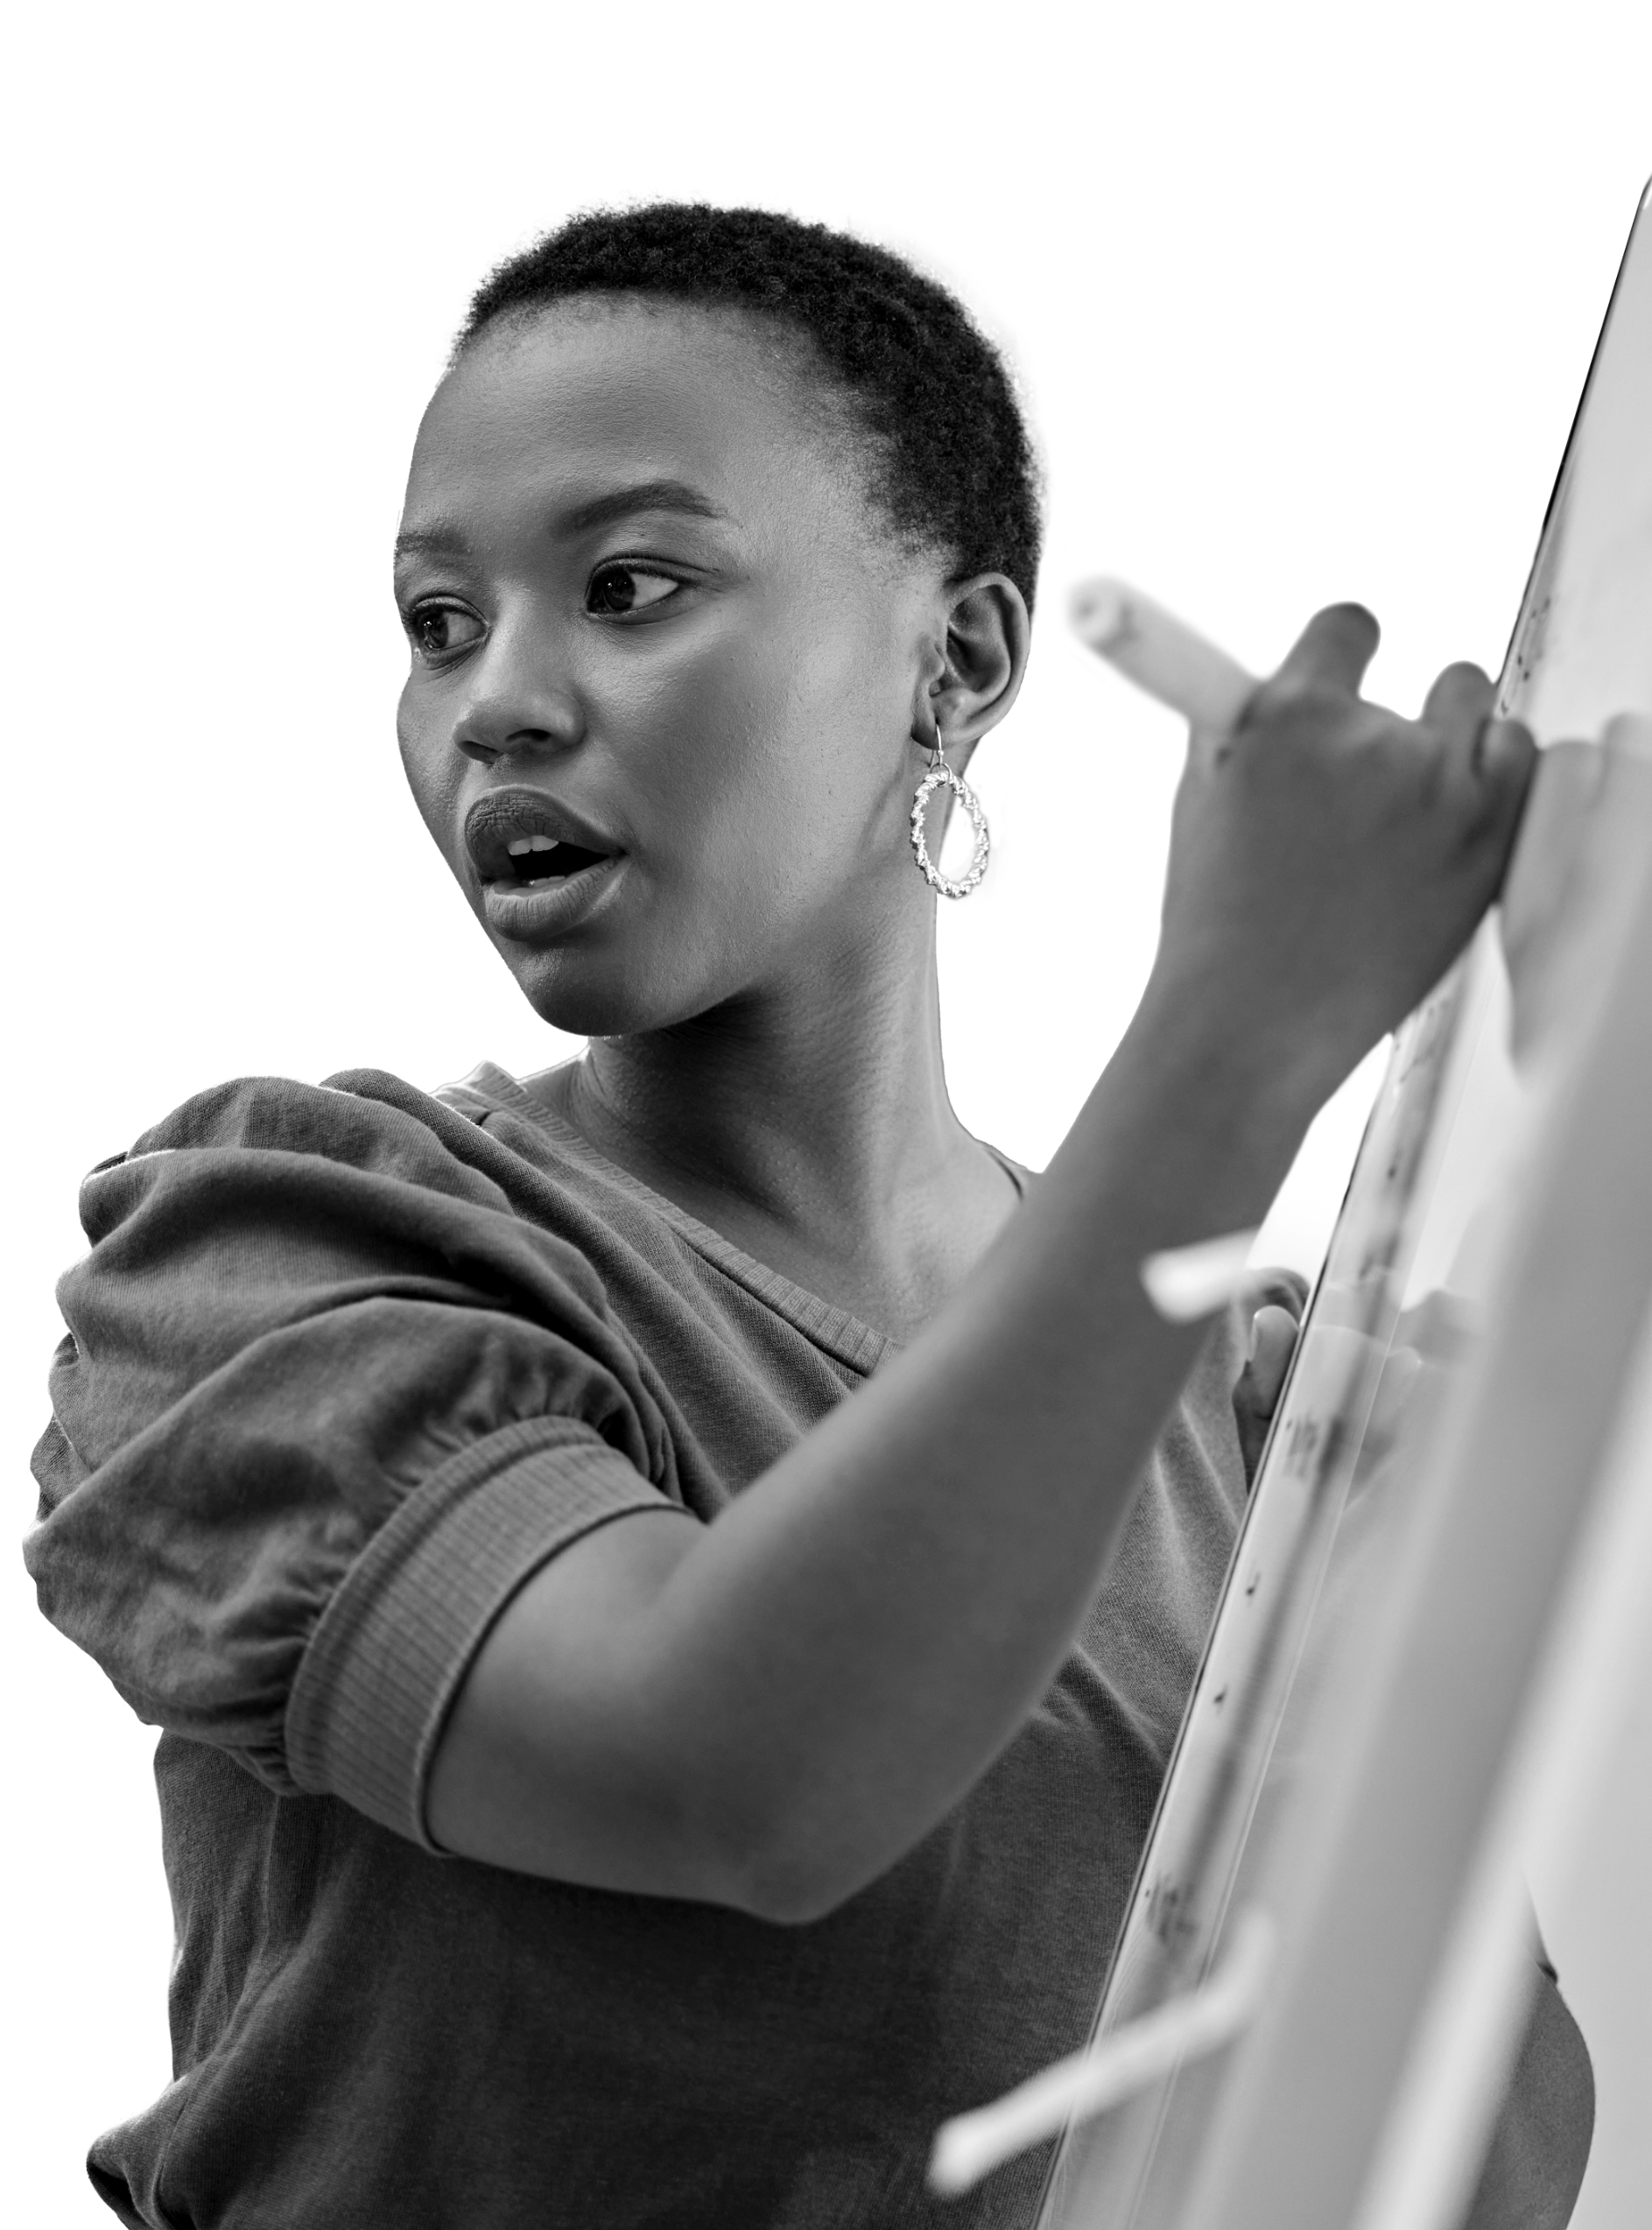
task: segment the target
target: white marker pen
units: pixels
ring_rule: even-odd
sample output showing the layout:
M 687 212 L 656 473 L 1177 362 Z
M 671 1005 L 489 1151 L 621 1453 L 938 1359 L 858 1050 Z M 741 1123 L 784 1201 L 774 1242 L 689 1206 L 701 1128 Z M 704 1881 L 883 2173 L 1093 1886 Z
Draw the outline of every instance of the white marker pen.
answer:
M 1072 593 L 1070 619 L 1079 637 L 1144 692 L 1185 716 L 1195 727 L 1221 735 L 1236 726 L 1260 683 L 1235 660 L 1156 603 L 1122 582 L 1105 577 L 1083 582 Z

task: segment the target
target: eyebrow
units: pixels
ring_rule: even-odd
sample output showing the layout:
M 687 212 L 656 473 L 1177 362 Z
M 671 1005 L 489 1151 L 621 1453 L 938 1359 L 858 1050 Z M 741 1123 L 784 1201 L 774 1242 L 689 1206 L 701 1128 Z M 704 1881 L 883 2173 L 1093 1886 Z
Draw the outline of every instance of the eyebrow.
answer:
M 662 511 L 712 520 L 725 520 L 729 515 L 704 493 L 686 482 L 670 478 L 656 478 L 606 492 L 556 513 L 555 526 L 561 532 L 578 536 L 643 511 Z M 393 553 L 397 563 L 411 557 L 466 557 L 472 553 L 468 538 L 456 526 L 438 521 L 428 526 L 409 528 L 397 535 Z

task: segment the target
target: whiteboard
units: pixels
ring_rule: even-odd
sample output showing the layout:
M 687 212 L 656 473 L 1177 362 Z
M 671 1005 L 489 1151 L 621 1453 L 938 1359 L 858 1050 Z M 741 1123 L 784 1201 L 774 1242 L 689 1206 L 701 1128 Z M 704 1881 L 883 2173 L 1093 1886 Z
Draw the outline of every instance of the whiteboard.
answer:
M 1097 2041 L 1207 1980 L 1236 1913 L 1264 1909 L 1289 1942 L 1304 1889 L 1299 1844 L 1335 1839 L 1321 1815 L 1356 1804 L 1346 1783 L 1353 1729 L 1402 1578 L 1443 1496 L 1441 1457 L 1487 1382 L 1535 1212 L 1557 1200 L 1578 1080 L 1624 1031 L 1612 1001 L 1652 976 L 1652 948 L 1631 956 L 1652 848 L 1652 221 L 1642 200 L 1547 515 L 1500 684 L 1499 708 L 1529 723 L 1543 752 L 1503 904 L 1452 973 L 1398 1033 L 1282 1398 L 1096 2015 Z M 1252 2149 L 1252 2198 L 1241 2195 L 1234 2046 L 1191 2065 L 1065 2136 L 1046 2179 L 1039 2230 L 1164 2230 L 1183 2219 L 1287 2222 L 1290 2206 Z M 1369 2165 L 1352 2135 L 1328 2175 L 1358 2182 Z M 1618 1382 L 1583 1387 L 1573 1392 L 1609 1411 Z M 1607 1347 L 1630 1340 L 1639 1319 L 1602 1326 Z M 1351 2116 L 1371 2140 L 1385 2097 Z M 1423 2016 L 1412 2005 L 1395 2014 L 1395 2035 Z M 1490 1755 L 1462 1766 L 1495 1776 Z M 1213 2183 L 1212 2143 L 1225 2164 Z

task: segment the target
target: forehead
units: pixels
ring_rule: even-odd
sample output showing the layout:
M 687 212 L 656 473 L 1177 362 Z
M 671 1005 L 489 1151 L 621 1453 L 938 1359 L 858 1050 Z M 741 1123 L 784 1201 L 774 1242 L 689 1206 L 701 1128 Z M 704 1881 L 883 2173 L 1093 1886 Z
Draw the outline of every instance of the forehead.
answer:
M 678 480 L 699 488 L 735 515 L 780 496 L 829 507 L 863 501 L 841 406 L 809 361 L 805 342 L 739 314 L 623 301 L 576 301 L 484 331 L 437 390 L 418 433 L 409 482 L 408 510 L 522 497 L 579 499 L 624 481 Z

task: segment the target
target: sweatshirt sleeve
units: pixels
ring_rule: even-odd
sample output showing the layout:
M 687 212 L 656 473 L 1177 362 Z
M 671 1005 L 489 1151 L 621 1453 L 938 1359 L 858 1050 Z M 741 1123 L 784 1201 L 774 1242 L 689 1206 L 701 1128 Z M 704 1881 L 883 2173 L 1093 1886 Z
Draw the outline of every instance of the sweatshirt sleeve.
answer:
M 330 1792 L 424 1845 L 423 1785 L 447 1706 L 490 1624 L 517 1587 L 559 1549 L 618 1516 L 681 1509 L 669 1438 L 635 1354 L 608 1315 L 600 1282 L 578 1251 L 516 1213 L 479 1157 L 466 1157 L 464 1118 L 426 1101 L 434 1119 L 339 1090 L 252 1079 L 200 1096 L 86 1181 L 81 1214 L 92 1249 L 59 1286 L 67 1332 L 51 1372 L 53 1417 L 34 1453 L 40 1511 L 25 1553 L 46 1614 L 97 1661 L 143 1720 L 226 1749 L 276 1790 Z

